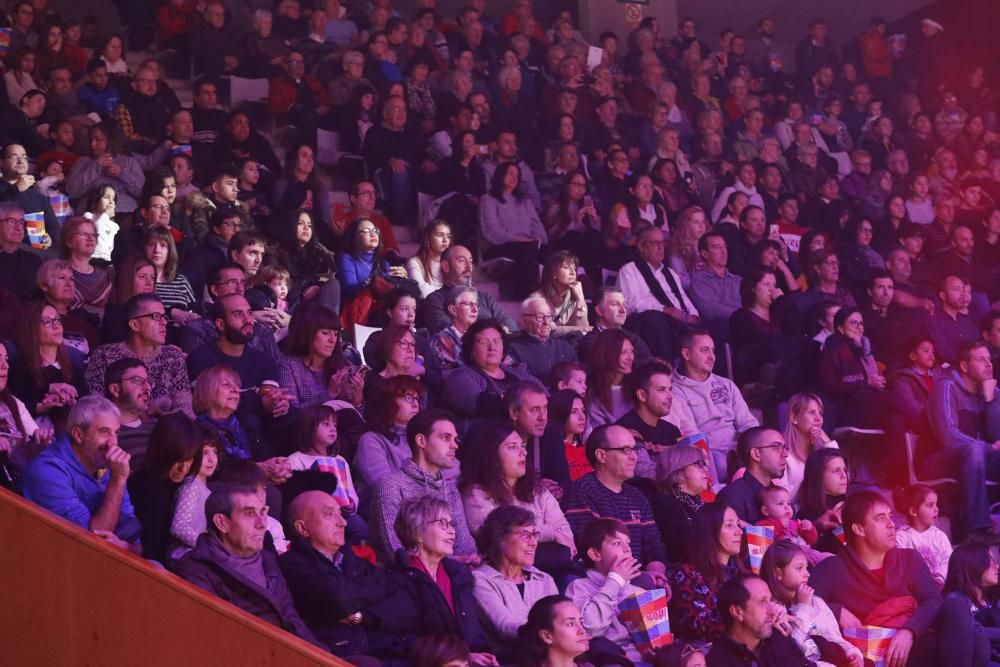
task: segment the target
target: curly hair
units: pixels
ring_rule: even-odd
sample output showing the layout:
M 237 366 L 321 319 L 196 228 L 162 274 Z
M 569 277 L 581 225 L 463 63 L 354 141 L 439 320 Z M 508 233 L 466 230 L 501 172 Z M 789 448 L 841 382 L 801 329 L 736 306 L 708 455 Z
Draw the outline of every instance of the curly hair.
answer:
M 422 400 L 426 392 L 419 380 L 409 375 L 399 375 L 387 379 L 379 384 L 370 398 L 366 407 L 367 422 L 372 430 L 383 433 L 391 432 L 395 424 L 395 419 L 397 411 L 396 400 L 411 392 L 418 395 L 418 400 Z
M 476 536 L 477 549 L 483 555 L 483 561 L 495 567 L 499 566 L 502 555 L 502 543 L 505 537 L 514 529 L 527 526 L 534 526 L 536 521 L 535 516 L 531 511 L 514 505 L 503 505 L 496 508 L 489 513 Z

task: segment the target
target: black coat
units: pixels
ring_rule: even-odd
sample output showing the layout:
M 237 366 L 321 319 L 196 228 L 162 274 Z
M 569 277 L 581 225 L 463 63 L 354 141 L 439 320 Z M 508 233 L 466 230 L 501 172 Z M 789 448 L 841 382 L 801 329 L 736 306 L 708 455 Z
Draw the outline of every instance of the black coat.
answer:
M 496 652 L 488 642 L 479 620 L 474 593 L 474 578 L 468 566 L 451 559 L 443 559 L 442 564 L 451 581 L 456 613 L 452 612 L 436 583 L 428 575 L 409 564 L 410 554 L 403 549 L 396 553 L 396 560 L 389 572 L 389 588 L 402 594 L 393 606 L 393 611 L 402 623 L 408 623 L 408 630 L 401 636 L 402 646 L 406 651 L 420 637 L 430 635 L 458 635 L 468 644 L 472 652 Z M 379 658 L 398 657 L 405 658 L 406 652 L 399 655 L 380 655 Z
M 136 516 L 142 525 L 141 540 L 144 558 L 166 563 L 167 547 L 169 543 L 175 495 L 179 485 L 168 479 L 153 479 L 145 468 L 140 468 L 130 475 L 127 483 L 129 495 L 134 507 Z
M 391 598 L 385 572 L 354 554 L 350 548 L 341 548 L 342 560 L 338 567 L 301 538 L 292 536 L 292 547 L 278 560 L 297 610 L 313 634 L 335 654 L 342 657 L 367 654 L 370 650 L 367 630 L 377 634 L 398 632 L 395 615 L 380 613 L 374 608 L 386 609 L 386 604 Z M 343 624 L 338 621 L 357 612 L 362 612 L 363 624 L 358 626 Z

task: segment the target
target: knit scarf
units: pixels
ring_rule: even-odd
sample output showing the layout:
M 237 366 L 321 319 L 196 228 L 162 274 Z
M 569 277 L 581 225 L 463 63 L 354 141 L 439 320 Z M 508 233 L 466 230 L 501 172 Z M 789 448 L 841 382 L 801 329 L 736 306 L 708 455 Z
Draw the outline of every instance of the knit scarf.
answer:
M 238 421 L 235 415 L 222 419 L 214 419 L 203 413 L 197 419 L 214 427 L 222 438 L 226 455 L 242 460 L 249 459 L 251 455 L 249 438 Z
M 699 496 L 695 495 L 691 495 L 685 492 L 677 485 L 673 484 L 670 488 L 672 494 L 683 506 L 691 517 L 704 503 L 703 499 Z
M 263 567 L 262 552 L 258 552 L 252 556 L 246 557 L 233 555 L 227 551 L 217 537 L 210 535 L 208 542 L 208 546 L 214 557 L 227 569 L 254 583 L 263 589 L 268 590 L 268 580 Z

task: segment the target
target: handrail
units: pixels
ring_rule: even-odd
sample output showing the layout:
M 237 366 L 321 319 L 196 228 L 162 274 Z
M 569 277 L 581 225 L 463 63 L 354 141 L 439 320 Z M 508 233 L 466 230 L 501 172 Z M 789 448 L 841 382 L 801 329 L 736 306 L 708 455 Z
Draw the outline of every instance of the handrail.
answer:
M 192 664 L 239 665 L 349 665 L 285 631 L 219 599 L 155 565 L 114 546 L 6 490 L 0 488 L 0 534 L 4 535 L 0 553 L 0 638 L 4 665 L 124 664 L 165 665 Z

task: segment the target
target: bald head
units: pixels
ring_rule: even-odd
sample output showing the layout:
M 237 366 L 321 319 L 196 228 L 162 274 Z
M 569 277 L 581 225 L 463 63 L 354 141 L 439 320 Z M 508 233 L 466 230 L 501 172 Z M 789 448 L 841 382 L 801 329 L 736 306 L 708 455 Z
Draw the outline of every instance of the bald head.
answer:
M 297 535 L 309 542 L 312 547 L 329 558 L 345 545 L 345 531 L 346 521 L 342 513 L 342 507 L 331 494 L 321 491 L 307 491 L 295 497 L 288 509 L 289 522 Z

